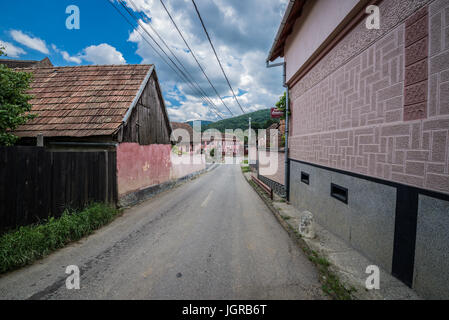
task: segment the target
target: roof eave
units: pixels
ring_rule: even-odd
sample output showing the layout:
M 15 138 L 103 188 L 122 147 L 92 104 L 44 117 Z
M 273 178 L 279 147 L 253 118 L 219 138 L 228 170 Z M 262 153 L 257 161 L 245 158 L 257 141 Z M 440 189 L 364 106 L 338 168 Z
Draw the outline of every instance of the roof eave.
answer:
M 285 28 L 291 23 L 294 23 L 301 16 L 302 8 L 307 0 L 290 0 L 277 33 L 274 41 L 267 58 L 267 62 L 276 60 L 279 57 L 283 56 L 282 52 L 283 47 L 285 43 L 286 38 L 291 32 L 291 31 L 284 34 L 286 30 Z

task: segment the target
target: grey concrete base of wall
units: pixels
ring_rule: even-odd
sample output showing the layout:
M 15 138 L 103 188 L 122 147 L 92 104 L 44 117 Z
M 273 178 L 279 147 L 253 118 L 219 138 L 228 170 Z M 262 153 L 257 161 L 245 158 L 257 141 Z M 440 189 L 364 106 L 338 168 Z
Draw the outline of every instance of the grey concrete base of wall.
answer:
M 397 224 L 403 217 L 398 218 L 397 207 L 403 207 L 405 203 L 397 203 L 400 186 L 377 179 L 373 180 L 297 161 L 291 161 L 290 172 L 290 202 L 301 212 L 305 210 L 312 212 L 316 221 L 322 226 L 344 241 L 386 271 L 392 273 L 394 258 L 400 261 L 404 248 L 398 249 L 397 240 L 402 241 L 396 232 Z M 437 195 L 433 193 L 430 197 L 425 190 L 418 190 L 416 232 L 407 234 L 408 238 L 416 237 L 416 243 L 408 250 L 413 250 L 412 254 L 413 282 L 412 287 L 421 296 L 428 299 L 449 299 L 449 202 L 445 195 Z M 348 192 L 346 202 L 332 196 L 331 185 L 338 185 Z M 301 173 L 309 174 L 309 184 L 301 182 Z M 407 212 L 407 216 L 412 216 L 414 212 Z M 414 199 L 406 199 L 412 203 Z
M 339 173 L 292 161 L 290 169 L 290 201 L 298 209 L 312 212 L 317 222 L 347 242 L 354 248 L 365 254 L 369 258 L 391 273 L 392 265 L 394 238 L 396 199 L 396 189 L 391 187 Z M 331 183 L 348 189 L 348 200 L 347 204 L 331 196 Z M 301 172 L 308 173 L 310 181 L 308 185 L 301 181 Z
M 155 196 L 160 193 L 168 190 L 173 188 L 182 183 L 195 178 L 202 174 L 210 171 L 215 169 L 219 164 L 208 164 L 205 169 L 185 176 L 178 179 L 165 182 L 161 184 L 151 186 L 131 193 L 125 195 L 119 198 L 118 206 L 122 208 L 130 207 L 136 205 L 149 199 Z
M 258 178 L 267 185 L 271 188 L 272 188 L 275 193 L 284 198 L 286 197 L 286 191 L 285 186 L 264 176 L 260 175 L 259 174 Z

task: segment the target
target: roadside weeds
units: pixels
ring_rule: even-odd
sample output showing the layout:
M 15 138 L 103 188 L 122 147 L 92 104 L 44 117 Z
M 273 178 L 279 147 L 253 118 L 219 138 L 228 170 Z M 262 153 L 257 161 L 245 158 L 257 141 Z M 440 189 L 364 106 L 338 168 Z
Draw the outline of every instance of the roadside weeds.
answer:
M 94 203 L 79 212 L 66 210 L 59 219 L 52 217 L 39 224 L 20 227 L 4 234 L 0 236 L 0 274 L 14 270 L 30 264 L 37 260 L 42 258 L 72 242 L 79 240 L 84 237 L 91 234 L 96 230 L 108 224 L 121 214 L 122 210 L 117 209 L 113 206 L 100 203 Z

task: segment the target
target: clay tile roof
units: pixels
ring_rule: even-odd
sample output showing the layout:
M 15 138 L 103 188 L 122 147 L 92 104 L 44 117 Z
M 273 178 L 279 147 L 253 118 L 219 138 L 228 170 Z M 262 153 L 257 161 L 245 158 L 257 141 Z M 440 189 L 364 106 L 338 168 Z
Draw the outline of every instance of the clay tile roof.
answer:
M 45 58 L 39 61 L 33 60 L 28 60 L 8 59 L 0 59 L 0 64 L 2 64 L 10 68 L 34 68 L 49 67 L 53 67 L 52 63 L 51 62 L 48 57 Z
M 35 137 L 40 133 L 47 137 L 81 137 L 107 135 L 111 135 L 120 127 L 127 111 L 131 106 L 152 66 L 148 65 L 111 65 L 107 66 L 91 66 L 61 67 L 26 69 L 15 69 L 22 71 L 31 72 L 33 76 L 30 93 L 34 98 L 30 101 L 33 113 L 39 116 L 16 129 L 13 133 L 21 137 Z

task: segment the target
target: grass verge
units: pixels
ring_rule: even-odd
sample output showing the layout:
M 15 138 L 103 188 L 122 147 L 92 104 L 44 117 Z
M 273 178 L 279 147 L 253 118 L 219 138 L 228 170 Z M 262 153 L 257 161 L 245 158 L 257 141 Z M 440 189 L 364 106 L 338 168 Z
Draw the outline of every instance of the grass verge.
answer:
M 310 248 L 304 241 L 298 231 L 293 228 L 290 224 L 286 224 L 289 229 L 289 233 L 294 235 L 297 243 L 306 255 L 311 262 L 316 266 L 319 272 L 323 291 L 332 298 L 336 300 L 352 300 L 352 293 L 356 291 L 356 289 L 352 287 L 348 289 L 344 284 L 342 284 L 339 278 L 331 269 L 331 263 L 324 257 L 320 255 L 315 251 Z
M 121 211 L 112 206 L 99 203 L 94 203 L 83 210 L 79 212 L 66 210 L 60 218 L 50 218 L 42 223 L 37 225 L 24 226 L 0 236 L 0 274 L 28 265 L 36 260 L 44 257 L 53 251 L 62 247 L 71 242 L 76 241 L 90 234 L 97 229 L 111 222 Z
M 311 262 L 316 266 L 319 273 L 319 278 L 324 292 L 333 299 L 338 300 L 352 300 L 352 293 L 356 291 L 356 289 L 352 287 L 348 289 L 340 280 L 336 273 L 332 271 L 331 265 L 329 261 L 318 253 L 310 248 L 301 236 L 297 230 L 288 223 L 289 217 L 281 215 L 273 205 L 272 200 L 252 181 L 247 181 L 255 190 L 273 213 L 284 228 L 295 241 Z
M 242 166 L 244 167 L 240 167 L 242 168 L 242 172 L 245 173 L 251 172 L 251 168 L 248 166 Z

